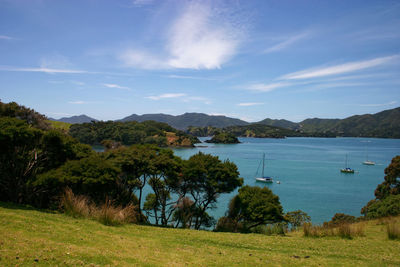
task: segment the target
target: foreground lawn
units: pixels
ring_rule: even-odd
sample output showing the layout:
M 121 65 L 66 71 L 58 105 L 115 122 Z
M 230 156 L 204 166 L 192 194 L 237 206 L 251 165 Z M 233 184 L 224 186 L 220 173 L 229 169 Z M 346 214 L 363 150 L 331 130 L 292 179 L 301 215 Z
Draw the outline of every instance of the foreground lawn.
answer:
M 146 226 L 128 225 L 116 227 L 104 226 L 96 221 L 85 219 L 75 219 L 61 214 L 39 211 L 0 202 L 0 266 L 29 266 L 33 265 L 44 266 L 88 266 L 127 266 L 131 265 L 150 266 L 274 266 L 329 266 L 400 266 L 400 241 L 388 240 L 384 226 L 372 221 L 367 224 L 365 237 L 359 237 L 349 240 L 336 237 L 318 238 L 304 238 L 301 232 L 290 233 L 285 237 L 248 234 L 216 233 L 204 231 L 169 229 Z

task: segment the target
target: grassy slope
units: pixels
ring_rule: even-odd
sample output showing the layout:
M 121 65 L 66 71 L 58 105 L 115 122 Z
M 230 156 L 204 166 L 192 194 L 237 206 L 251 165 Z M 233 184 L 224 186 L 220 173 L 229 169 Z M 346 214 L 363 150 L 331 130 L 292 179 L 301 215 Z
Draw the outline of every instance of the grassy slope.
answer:
M 124 266 L 129 265 L 208 266 L 220 265 L 229 266 L 264 266 L 268 265 L 301 266 L 331 265 L 336 266 L 350 265 L 355 266 L 381 266 L 400 265 L 400 241 L 388 240 L 383 226 L 369 221 L 365 237 L 347 240 L 336 237 L 322 238 L 304 238 L 300 232 L 292 233 L 284 237 L 248 234 L 217 233 L 202 231 L 169 229 L 145 226 L 129 225 L 118 227 L 109 227 L 92 220 L 71 218 L 61 214 L 53 214 L 0 203 L 0 266 L 31 265 L 101 265 Z
M 72 124 L 64 122 L 56 121 L 47 120 L 48 124 L 49 122 L 53 128 L 58 129 L 65 130 L 63 131 L 68 132 L 69 129 Z

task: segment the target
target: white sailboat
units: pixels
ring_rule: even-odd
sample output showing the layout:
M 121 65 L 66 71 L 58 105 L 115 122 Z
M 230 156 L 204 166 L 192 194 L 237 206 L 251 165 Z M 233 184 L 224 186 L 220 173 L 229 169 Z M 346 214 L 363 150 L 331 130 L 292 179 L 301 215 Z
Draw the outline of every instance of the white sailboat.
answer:
M 368 152 L 366 147 L 366 160 L 362 163 L 365 165 L 375 165 L 375 162 L 374 161 L 370 161 L 368 158 Z
M 265 153 L 263 153 L 262 168 L 262 176 L 260 177 L 255 177 L 256 181 L 268 183 L 273 183 L 273 178 L 268 176 L 266 176 L 264 175 L 265 161 Z

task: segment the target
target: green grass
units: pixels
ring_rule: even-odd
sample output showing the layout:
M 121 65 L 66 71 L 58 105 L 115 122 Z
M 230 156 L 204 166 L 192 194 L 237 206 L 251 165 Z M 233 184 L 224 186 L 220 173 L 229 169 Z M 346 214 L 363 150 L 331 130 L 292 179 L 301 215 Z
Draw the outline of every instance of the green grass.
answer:
M 66 132 L 68 132 L 70 127 L 72 124 L 64 122 L 48 120 L 46 122 L 50 123 L 51 126 L 55 129 L 60 129 Z
M 96 221 L 88 219 L 78 219 L 61 214 L 39 211 L 0 202 L 0 266 L 29 266 L 33 265 L 44 266 L 98 266 L 108 265 L 115 266 L 137 265 L 142 266 L 318 266 L 400 266 L 400 241 L 388 239 L 385 226 L 372 221 L 366 223 L 365 236 L 348 239 L 338 237 L 304 238 L 302 231 L 288 233 L 286 236 L 270 236 L 255 234 L 216 233 L 205 231 L 170 229 L 147 226 L 127 225 L 112 227 L 103 225 Z

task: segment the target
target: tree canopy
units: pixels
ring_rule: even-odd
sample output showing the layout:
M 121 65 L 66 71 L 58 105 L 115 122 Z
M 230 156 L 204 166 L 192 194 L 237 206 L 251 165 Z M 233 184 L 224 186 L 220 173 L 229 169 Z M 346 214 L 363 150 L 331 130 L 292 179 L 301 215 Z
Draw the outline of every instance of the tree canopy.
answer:
M 239 189 L 239 193 L 230 201 L 229 208 L 227 216 L 220 219 L 219 226 L 222 229 L 226 231 L 249 231 L 256 226 L 280 222 L 284 220 L 282 207 L 279 201 L 279 197 L 273 194 L 273 192 L 267 187 L 262 188 L 255 186 L 245 186 Z M 226 229 L 226 224 L 234 228 L 230 229 Z

